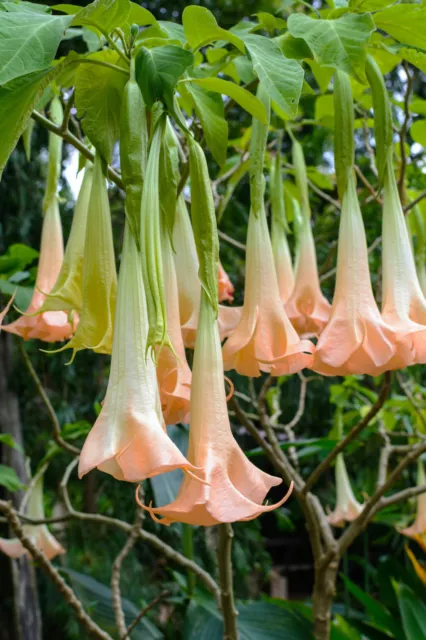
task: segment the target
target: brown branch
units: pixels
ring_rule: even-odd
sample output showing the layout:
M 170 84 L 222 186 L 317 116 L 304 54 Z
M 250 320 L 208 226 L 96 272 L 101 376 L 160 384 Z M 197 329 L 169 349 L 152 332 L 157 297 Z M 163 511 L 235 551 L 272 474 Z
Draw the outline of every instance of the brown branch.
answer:
M 18 347 L 25 364 L 36 386 L 37 390 L 45 405 L 52 423 L 53 431 L 53 440 L 62 448 L 74 455 L 79 455 L 81 450 L 66 442 L 62 437 L 60 424 L 55 411 L 39 378 L 24 347 L 22 340 L 18 339 Z
M 375 190 L 364 174 L 359 166 L 355 164 L 354 166 L 356 174 L 357 174 L 361 181 L 370 193 L 372 195 L 373 199 L 377 201 L 380 205 L 383 205 L 383 201 L 379 196 L 379 195 Z
M 89 636 L 103 640 L 112 640 L 111 636 L 100 628 L 90 617 L 84 609 L 82 604 L 70 586 L 65 581 L 54 566 L 51 564 L 43 552 L 37 548 L 31 539 L 25 535 L 23 528 L 14 509 L 10 503 L 4 501 L 0 501 L 0 510 L 6 517 L 12 530 L 32 557 L 51 580 L 63 597 L 65 601 L 74 612 L 76 618 L 86 630 Z
M 406 205 L 403 209 L 404 213 L 407 213 L 413 208 L 422 200 L 426 197 L 426 190 L 425 190 L 418 195 L 415 199 Z
M 164 590 L 146 606 L 142 609 L 135 619 L 128 627 L 125 634 L 120 640 L 126 640 L 145 615 L 153 608 L 162 600 L 170 595 L 170 593 L 168 590 Z
M 406 382 L 404 381 L 400 372 L 396 372 L 396 377 L 399 384 L 410 403 L 418 415 L 421 421 L 423 426 L 426 431 L 426 421 L 420 408 L 417 403 Z
M 229 244 L 244 251 L 246 251 L 246 245 L 243 244 L 229 236 L 222 231 L 218 230 L 219 239 L 220 238 Z
M 316 468 L 311 474 L 307 480 L 303 489 L 303 493 L 310 491 L 317 482 L 321 476 L 331 465 L 339 453 L 343 451 L 354 439 L 358 437 L 380 410 L 384 404 L 389 394 L 391 382 L 391 372 L 386 372 L 383 384 L 377 400 L 366 415 L 352 429 L 334 448 Z
M 234 535 L 231 524 L 227 523 L 218 526 L 219 534 L 217 553 L 218 566 L 219 572 L 220 594 L 221 607 L 224 624 L 224 632 L 223 636 L 224 640 L 238 640 L 238 633 L 237 620 L 238 612 L 235 606 L 233 588 L 233 582 L 232 559 L 231 555 L 232 547 L 232 542 Z

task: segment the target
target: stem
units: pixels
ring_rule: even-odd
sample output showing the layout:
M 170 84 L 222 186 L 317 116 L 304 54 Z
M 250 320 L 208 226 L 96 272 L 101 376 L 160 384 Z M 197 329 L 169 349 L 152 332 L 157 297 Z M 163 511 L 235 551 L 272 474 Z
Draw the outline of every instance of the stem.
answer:
M 193 537 L 193 530 L 191 526 L 186 524 L 182 524 L 182 540 L 183 552 L 186 558 L 192 561 L 194 556 Z M 188 593 L 189 597 L 192 597 L 195 589 L 196 581 L 194 573 L 188 569 L 187 574 L 187 585 Z
M 315 575 L 315 581 L 313 595 L 313 610 L 314 636 L 316 640 L 329 640 L 331 631 L 331 608 L 335 594 L 336 586 L 336 577 L 339 563 L 336 558 L 325 568 L 321 569 L 317 568 Z
M 128 66 L 130 66 L 130 62 L 128 57 L 125 54 L 117 45 L 110 36 L 107 32 L 101 31 L 102 34 L 106 39 L 108 43 L 116 52 L 123 60 Z
M 218 546 L 217 550 L 219 574 L 221 608 L 224 622 L 224 629 L 223 640 L 238 640 L 238 635 L 237 620 L 238 612 L 235 606 L 233 588 L 232 559 L 231 560 L 232 540 L 234 535 L 231 524 L 226 523 L 218 526 L 219 534 Z
M 99 60 L 98 60 L 82 58 L 78 60 L 77 59 L 76 63 L 80 64 L 82 63 L 99 65 L 100 66 L 106 67 L 126 75 L 127 79 L 129 76 L 129 72 L 122 68 L 117 65 Z
M 132 623 L 128 627 L 125 634 L 121 640 L 126 640 L 130 635 L 137 625 L 147 613 L 163 599 L 171 594 L 168 590 L 164 590 L 153 600 L 149 604 L 143 608 Z

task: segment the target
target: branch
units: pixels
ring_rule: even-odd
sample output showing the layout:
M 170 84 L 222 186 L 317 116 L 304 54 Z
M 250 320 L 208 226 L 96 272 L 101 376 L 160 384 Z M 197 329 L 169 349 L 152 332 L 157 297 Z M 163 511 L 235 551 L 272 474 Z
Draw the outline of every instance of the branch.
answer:
M 222 231 L 218 229 L 218 234 L 220 238 L 229 244 L 244 251 L 246 251 L 246 245 L 243 244 L 229 236 Z
M 312 489 L 322 475 L 331 465 L 339 453 L 343 451 L 364 429 L 377 414 L 384 404 L 389 394 L 391 382 L 391 373 L 386 371 L 382 388 L 376 401 L 364 418 L 360 420 L 346 436 L 334 448 L 316 468 L 311 474 L 307 480 L 304 487 L 303 492 L 306 493 Z
M 382 498 L 381 505 L 380 509 L 385 508 L 398 503 L 398 502 L 405 501 L 411 498 L 419 495 L 426 492 L 426 485 L 422 485 L 406 489 L 396 493 L 388 498 Z
M 334 268 L 321 275 L 319 279 L 321 283 L 322 282 L 326 280 L 332 276 L 337 272 L 337 267 L 334 267 Z M 372 253 L 381 242 L 383 237 L 379 236 L 372 242 L 372 243 L 368 249 L 368 254 Z
M 406 382 L 404 381 L 400 372 L 396 372 L 396 377 L 399 384 L 410 403 L 418 415 L 421 421 L 423 426 L 426 431 L 426 421 L 420 408 L 417 403 Z
M 224 624 L 224 632 L 223 636 L 224 640 L 238 640 L 238 633 L 237 620 L 238 612 L 235 606 L 233 588 L 232 557 L 231 559 L 232 541 L 234 534 L 231 524 L 226 523 L 218 526 L 219 536 L 217 551 L 219 574 L 221 607 Z
M 72 145 L 85 157 L 92 162 L 94 162 L 95 156 L 93 152 L 78 138 L 68 130 L 66 132 L 62 131 L 62 125 L 56 125 L 50 120 L 37 111 L 34 110 L 31 115 L 34 120 L 50 131 L 63 138 L 67 142 Z M 112 167 L 108 165 L 107 173 L 109 179 L 113 182 L 120 188 L 124 190 L 124 186 L 121 177 Z
M 170 593 L 168 590 L 164 590 L 150 603 L 142 609 L 135 619 L 128 627 L 125 634 L 120 640 L 126 640 L 130 635 L 137 625 L 147 613 L 163 599 L 170 595 Z
M 62 437 L 60 424 L 54 409 L 40 380 L 24 347 L 22 340 L 18 340 L 18 347 L 27 368 L 36 386 L 37 390 L 45 405 L 52 423 L 53 429 L 53 439 L 61 448 L 74 455 L 79 455 L 81 450 L 66 442 Z
M 69 128 L 69 122 L 72 108 L 74 104 L 75 98 L 75 89 L 73 89 L 64 107 L 63 120 L 61 125 L 61 129 L 62 133 L 66 133 Z
M 422 200 L 426 197 L 426 190 L 425 190 L 418 195 L 415 199 L 405 206 L 403 208 L 404 213 L 407 213 L 413 208 Z
M 67 603 L 73 610 L 76 618 L 82 625 L 90 636 L 102 640 L 112 640 L 111 636 L 98 627 L 98 626 L 90 617 L 84 609 L 82 604 L 72 589 L 65 581 L 54 566 L 50 563 L 43 552 L 37 548 L 31 539 L 25 535 L 24 531 L 15 511 L 10 503 L 4 501 L 0 501 L 0 510 L 6 517 L 10 526 L 22 544 L 28 551 L 32 557 L 51 580 L 62 595 Z

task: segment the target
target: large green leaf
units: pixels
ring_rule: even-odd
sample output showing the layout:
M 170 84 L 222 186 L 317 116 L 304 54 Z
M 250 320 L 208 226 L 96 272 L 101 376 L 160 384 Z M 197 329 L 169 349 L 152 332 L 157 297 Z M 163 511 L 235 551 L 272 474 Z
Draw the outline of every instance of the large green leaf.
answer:
M 393 622 L 393 616 L 383 604 L 372 597 L 349 579 L 344 576 L 341 576 L 343 579 L 349 590 L 365 608 L 370 618 L 377 626 L 383 630 L 391 629 Z
M 75 79 L 75 101 L 79 117 L 82 118 L 82 124 L 85 134 L 107 162 L 111 162 L 114 145 L 118 139 L 119 135 L 121 102 L 125 85 L 127 80 L 125 75 L 111 68 L 97 65 L 83 64 L 78 67 Z M 88 59 L 120 65 L 120 56 L 112 50 L 106 49 L 90 55 Z
M 285 115 L 292 117 L 296 115 L 302 87 L 304 74 L 302 67 L 296 60 L 286 58 L 274 42 L 265 37 L 258 35 L 249 34 L 244 37 L 244 42 L 249 53 L 255 71 L 271 98 Z
M 68 16 L 54 16 L 32 12 L 0 12 L 0 85 L 3 85 L 21 76 L 25 76 L 30 73 L 46 69 L 51 63 L 55 56 L 60 41 L 65 31 L 72 19 Z
M 129 16 L 131 8 L 130 0 L 96 0 L 83 9 L 77 5 L 65 4 L 53 5 L 54 9 L 74 16 L 72 23 L 73 26 L 92 26 L 97 28 L 104 33 L 109 34 L 112 30 L 125 24 Z
M 0 278 L 0 293 L 11 296 L 15 294 L 14 303 L 20 309 L 25 309 L 29 306 L 33 293 L 33 288 L 24 286 L 18 285 L 14 283 Z
M 50 69 L 33 73 L 17 78 L 0 88 L 0 178 L 5 165 L 9 157 L 16 145 L 27 124 L 32 111 L 39 102 L 46 87 L 75 61 L 75 55 L 70 55 L 66 60 Z
M 405 4 L 396 5 L 379 12 L 374 15 L 374 21 L 377 27 L 385 31 L 398 41 L 408 45 L 421 48 L 426 49 L 426 29 L 424 28 L 426 24 L 426 6 Z
M 220 96 L 213 92 L 207 91 L 201 87 L 194 85 L 192 86 L 188 84 L 186 87 L 193 100 L 195 111 L 201 123 L 208 147 L 213 156 L 221 167 L 224 163 L 226 159 L 228 137 L 228 125 L 225 119 L 223 102 Z
M 268 120 L 265 108 L 258 98 L 242 87 L 232 82 L 217 78 L 191 78 L 190 82 L 196 84 L 209 91 L 217 92 L 229 96 L 252 116 L 258 119 L 266 125 Z
M 196 50 L 214 41 L 220 40 L 224 40 L 232 44 L 243 53 L 245 52 L 243 41 L 233 33 L 219 27 L 214 16 L 208 9 L 198 6 L 192 5 L 185 8 L 182 15 L 182 20 L 186 38 L 192 49 Z
M 371 34 L 375 28 L 371 16 L 367 14 L 360 15 L 348 13 L 334 20 L 324 20 L 311 18 L 303 14 L 291 14 L 288 21 L 289 32 L 295 37 L 302 38 L 308 44 L 313 53 L 315 60 L 322 66 L 340 69 L 352 75 L 360 82 L 366 83 L 365 72 L 365 64 L 367 45 Z
M 393 0 L 349 0 L 349 10 L 359 13 L 378 11 L 393 4 Z
M 426 640 L 426 607 L 424 603 L 411 589 L 404 584 L 400 584 L 398 591 L 398 599 L 404 630 L 407 640 Z
M 1 464 L 0 465 L 0 485 L 6 488 L 8 491 L 13 492 L 24 488 L 25 487 L 22 483 L 17 475 L 15 470 L 11 467 Z
M 414 122 L 410 128 L 410 134 L 414 141 L 422 145 L 422 146 L 426 146 L 426 119 L 421 119 Z

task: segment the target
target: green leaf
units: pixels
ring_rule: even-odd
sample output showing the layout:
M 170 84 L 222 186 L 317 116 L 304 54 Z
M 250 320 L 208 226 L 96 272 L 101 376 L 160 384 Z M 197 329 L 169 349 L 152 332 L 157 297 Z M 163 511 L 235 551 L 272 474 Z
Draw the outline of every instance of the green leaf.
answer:
M 340 69 L 352 75 L 360 82 L 366 83 L 365 72 L 365 63 L 368 41 L 375 28 L 371 16 L 367 14 L 362 15 L 346 14 L 334 20 L 324 20 L 311 18 L 303 14 L 295 13 L 289 16 L 288 25 L 289 31 L 293 36 L 304 39 L 312 51 L 316 62 L 322 66 Z
M 83 9 L 78 7 L 79 11 L 75 15 L 72 21 L 72 26 L 93 26 L 97 28 L 102 32 L 108 34 L 116 28 L 123 26 L 126 22 L 129 16 L 131 5 L 130 0 L 96 0 Z M 59 10 L 68 12 L 66 8 L 74 8 L 73 5 L 57 5 L 52 8 Z
M 412 48 L 406 47 L 402 47 L 398 49 L 398 54 L 408 62 L 415 66 L 419 69 L 424 73 L 426 73 L 426 53 Z
M 270 97 L 286 116 L 292 117 L 296 115 L 302 87 L 304 72 L 297 60 L 287 59 L 276 44 L 271 40 L 259 35 L 248 34 L 244 38 L 244 42 L 249 53 L 255 71 Z
M 0 464 L 0 485 L 6 488 L 8 491 L 13 492 L 25 488 L 25 486 L 20 480 L 13 468 L 2 464 Z
M 21 76 L 25 76 L 30 73 L 43 70 L 49 67 L 54 58 L 60 41 L 65 30 L 71 22 L 71 18 L 67 16 L 53 16 L 44 14 L 25 12 L 25 16 L 17 12 L 12 13 L 0 12 L 0 85 L 3 85 Z
M 11 296 L 15 294 L 14 304 L 20 309 L 26 309 L 29 305 L 32 297 L 33 291 L 33 287 L 24 287 L 8 281 L 0 279 L 0 293 Z
M 385 606 L 376 600 L 354 583 L 348 578 L 342 575 L 341 577 L 344 581 L 349 590 L 355 597 L 365 608 L 372 621 L 383 630 L 392 629 L 393 623 L 393 616 Z
M 187 41 L 193 50 L 197 50 L 202 47 L 212 42 L 219 40 L 224 40 L 234 45 L 240 52 L 245 53 L 244 43 L 240 38 L 231 32 L 219 27 L 213 14 L 207 8 L 192 5 L 185 8 L 182 15 L 182 21 Z
M 136 24 L 140 26 L 151 25 L 160 26 L 153 14 L 147 9 L 134 2 L 130 2 L 130 10 L 129 15 L 127 21 L 129 25 Z
M 22 243 L 18 243 L 9 246 L 7 252 L 0 257 L 0 274 L 6 275 L 8 277 L 17 271 L 22 271 L 38 257 L 39 253 L 34 249 Z
M 232 82 L 217 78 L 203 78 L 199 79 L 191 77 L 190 82 L 198 85 L 207 90 L 220 93 L 229 96 L 251 115 L 267 125 L 268 120 L 265 108 L 258 98 L 242 87 L 239 86 Z
M 222 166 L 226 159 L 228 139 L 228 125 L 225 118 L 224 111 L 224 105 L 220 96 L 216 93 L 208 91 L 201 87 L 188 84 L 186 87 L 193 100 L 195 111 L 201 123 L 208 147 L 213 156 L 218 164 Z
M 47 5 L 37 4 L 30 2 L 23 1 L 15 2 L 5 2 L 1 1 L 0 4 L 0 10 L 11 12 L 13 11 L 22 12 L 51 13 L 51 7 Z
M 426 146 L 426 119 L 422 119 L 414 122 L 410 128 L 410 134 L 414 141 L 422 145 L 422 146 Z
M 426 606 L 416 595 L 411 589 L 404 584 L 400 584 L 398 591 L 398 599 L 404 631 L 408 640 L 422 640 L 426 638 Z
M 16 443 L 13 437 L 9 434 L 0 434 L 0 443 L 1 443 L 23 453 L 23 450 L 21 446 Z
M 374 14 L 374 21 L 376 26 L 386 32 L 398 41 L 408 45 L 421 48 L 426 49 L 426 30 L 423 28 L 426 23 L 426 8 L 418 5 L 403 4 L 393 6 Z
M 125 75 L 113 69 L 99 65 L 83 64 L 77 70 L 75 80 L 75 99 L 78 115 L 82 120 L 82 126 L 85 133 L 93 145 L 97 148 L 104 159 L 110 164 L 112 158 L 113 148 L 119 136 L 121 100 L 127 80 Z M 120 58 L 116 52 L 108 49 L 90 55 L 87 59 L 105 62 L 116 65 L 121 65 Z
M 22 76 L 14 80 L 0 88 L 0 178 L 5 165 L 9 157 L 26 127 L 32 111 L 39 102 L 47 86 L 75 61 L 76 56 L 72 53 L 62 62 L 50 69 Z
M 349 0 L 349 10 L 359 13 L 378 11 L 393 4 L 393 0 Z

